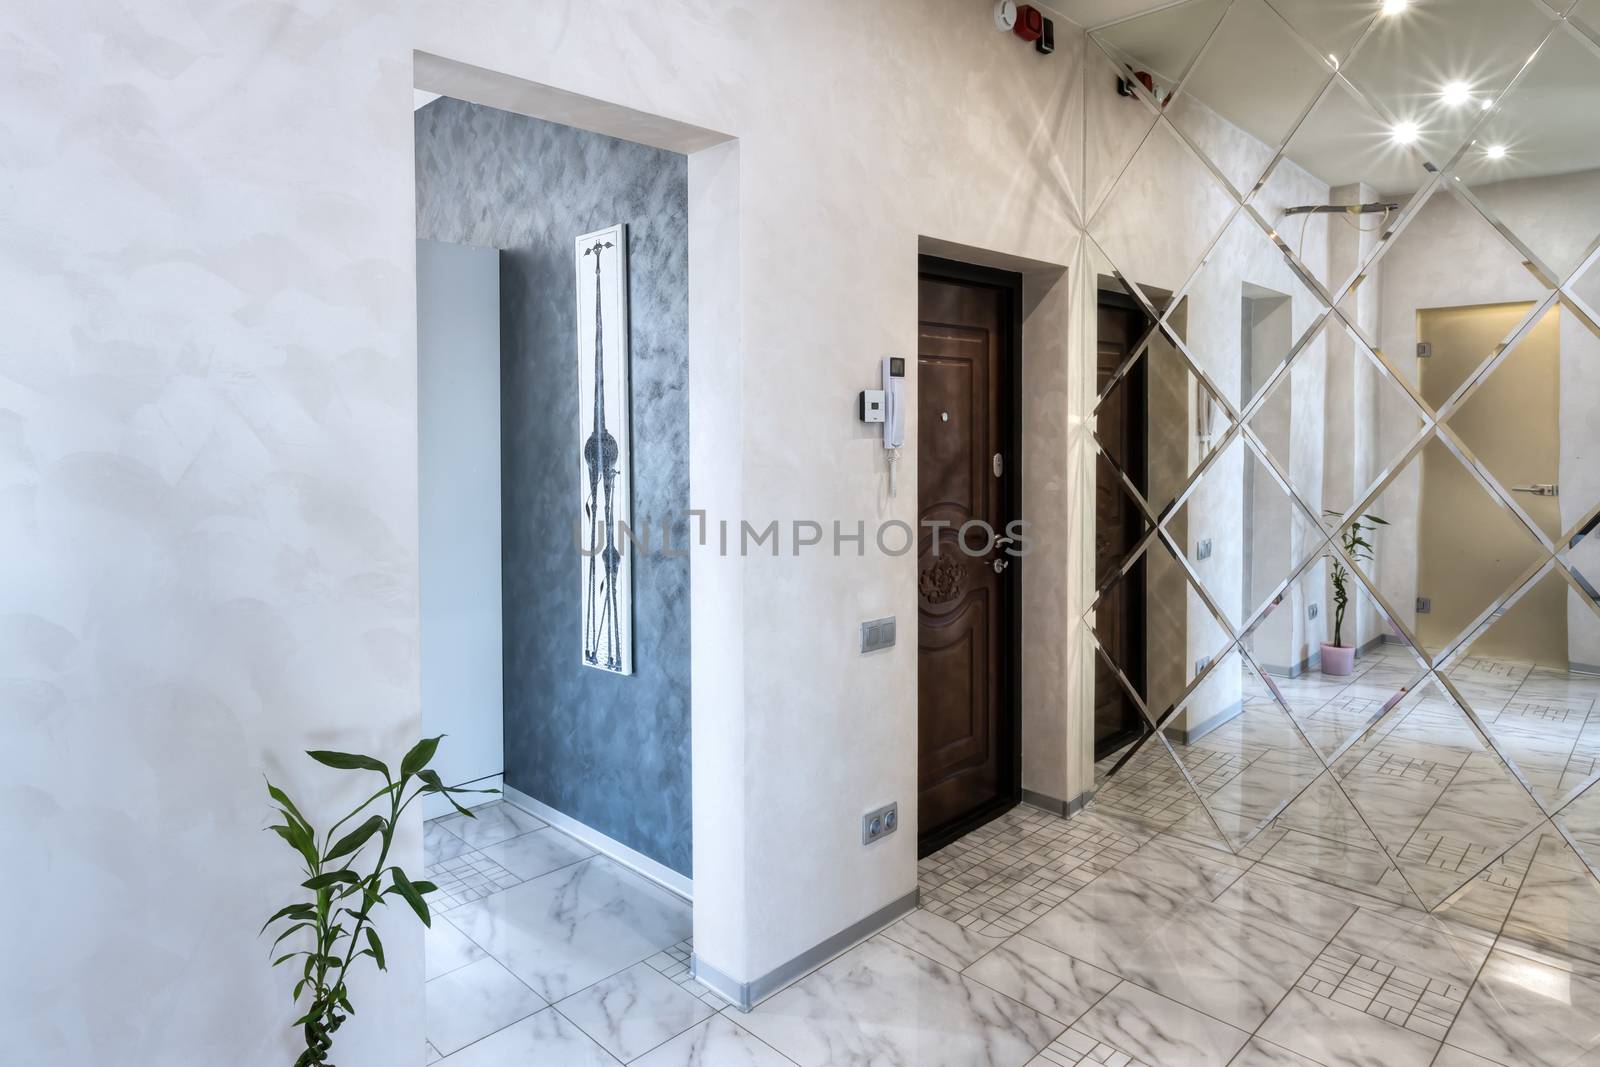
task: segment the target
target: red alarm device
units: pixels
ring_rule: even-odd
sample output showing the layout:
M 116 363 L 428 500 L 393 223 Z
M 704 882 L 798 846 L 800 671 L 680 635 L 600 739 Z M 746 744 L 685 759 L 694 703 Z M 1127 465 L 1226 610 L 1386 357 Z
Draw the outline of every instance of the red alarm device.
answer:
M 1024 4 L 1018 6 L 1015 23 L 1012 28 L 1014 33 L 1025 41 L 1034 42 L 1040 38 L 1044 29 L 1044 17 L 1038 9 L 1030 5 Z

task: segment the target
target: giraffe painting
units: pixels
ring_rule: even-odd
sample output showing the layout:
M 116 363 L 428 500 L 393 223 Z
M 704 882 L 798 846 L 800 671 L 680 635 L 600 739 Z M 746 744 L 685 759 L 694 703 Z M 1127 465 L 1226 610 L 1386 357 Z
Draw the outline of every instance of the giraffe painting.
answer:
M 632 612 L 631 549 L 622 527 L 631 525 L 631 455 L 626 248 L 626 227 L 619 225 L 576 238 L 579 379 L 580 513 L 579 537 L 582 577 L 582 663 L 615 674 L 632 674 Z

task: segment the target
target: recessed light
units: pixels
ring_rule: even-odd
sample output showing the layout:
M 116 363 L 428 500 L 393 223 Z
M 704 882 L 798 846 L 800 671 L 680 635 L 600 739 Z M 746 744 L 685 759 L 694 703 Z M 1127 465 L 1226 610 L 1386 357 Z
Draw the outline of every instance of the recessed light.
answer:
M 1404 11 L 1409 5 L 1409 0 L 1384 0 L 1382 7 L 1382 14 L 1386 16 L 1392 16 L 1397 15 Z
M 1494 106 L 1494 102 L 1492 98 L 1485 98 L 1480 105 L 1481 110 L 1486 111 L 1490 110 Z
M 1395 142 L 1404 145 L 1409 145 L 1415 143 L 1419 136 L 1419 126 L 1414 122 L 1402 122 L 1395 125 L 1392 129 L 1392 137 Z
M 1451 106 L 1460 106 L 1468 102 L 1471 97 L 1471 87 L 1465 81 L 1453 81 L 1443 86 L 1442 95 L 1443 102 Z
M 1507 154 L 1507 148 L 1503 145 L 1496 144 L 1488 146 L 1485 151 L 1488 158 L 1494 160 L 1503 159 Z

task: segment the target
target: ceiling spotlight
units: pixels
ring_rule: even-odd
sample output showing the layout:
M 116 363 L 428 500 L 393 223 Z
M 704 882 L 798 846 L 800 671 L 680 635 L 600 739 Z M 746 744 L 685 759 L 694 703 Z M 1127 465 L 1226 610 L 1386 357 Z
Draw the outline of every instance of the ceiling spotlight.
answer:
M 1492 97 L 1487 97 L 1481 101 L 1480 108 L 1484 111 L 1490 110 L 1493 106 L 1494 102 Z
M 1386 16 L 1394 16 L 1399 14 L 1405 10 L 1409 4 L 1409 0 L 1384 0 L 1382 7 L 1382 14 Z
M 1488 158 L 1492 160 L 1496 160 L 1503 159 L 1507 154 L 1507 148 L 1503 145 L 1496 144 L 1488 146 L 1485 151 Z
M 1415 143 L 1419 136 L 1419 126 L 1414 122 L 1402 122 L 1395 125 L 1392 129 L 1392 137 L 1395 142 L 1402 145 L 1409 145 Z
M 1444 86 L 1442 92 L 1442 98 L 1445 104 L 1455 107 L 1463 105 L 1471 99 L 1471 87 L 1464 81 L 1453 81 Z

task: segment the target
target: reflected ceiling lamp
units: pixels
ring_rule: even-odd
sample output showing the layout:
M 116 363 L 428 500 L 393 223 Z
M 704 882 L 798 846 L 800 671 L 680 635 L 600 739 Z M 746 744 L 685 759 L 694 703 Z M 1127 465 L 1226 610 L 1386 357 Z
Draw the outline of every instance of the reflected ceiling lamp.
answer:
M 1394 16 L 1403 12 L 1409 5 L 1409 0 L 1384 0 L 1381 13 L 1386 16 Z
M 1391 136 L 1396 143 L 1403 145 L 1410 145 L 1415 143 L 1418 139 L 1420 131 L 1418 126 L 1415 122 L 1405 121 L 1396 124 L 1391 131 Z

